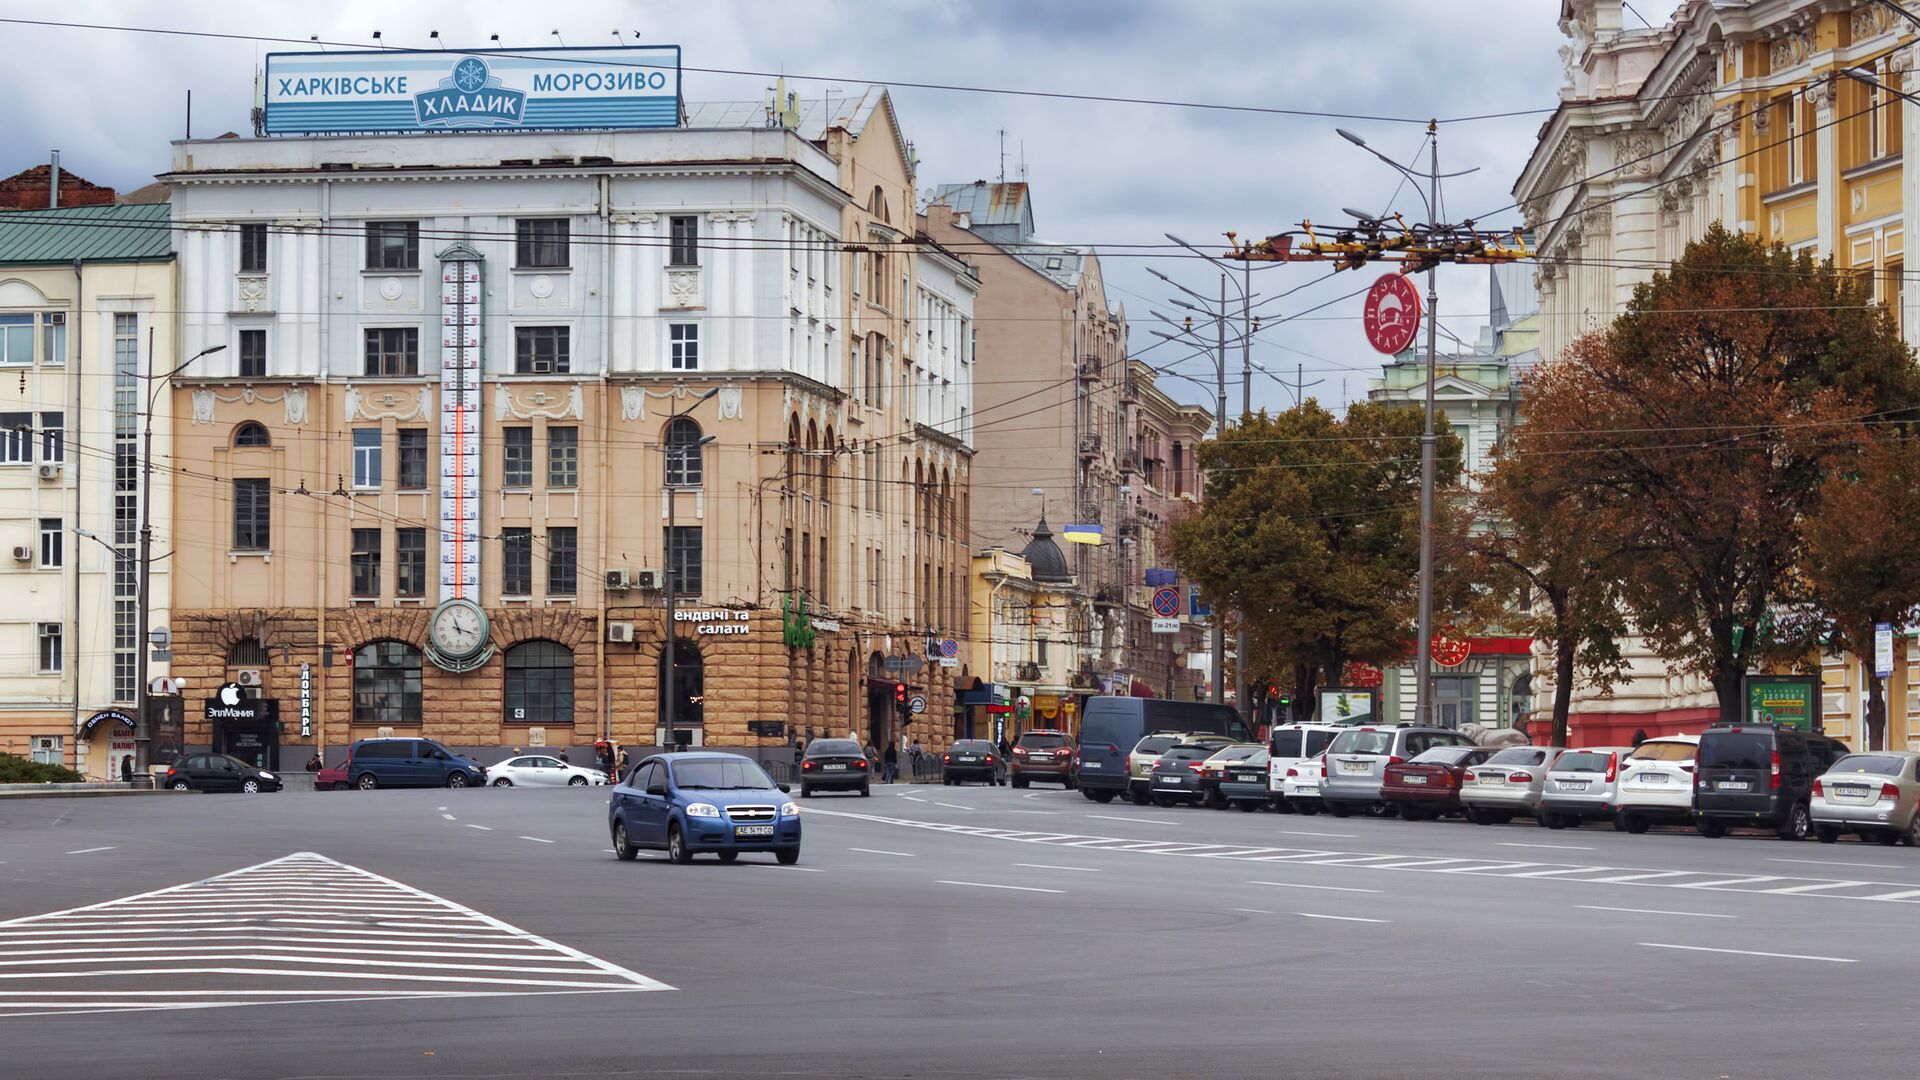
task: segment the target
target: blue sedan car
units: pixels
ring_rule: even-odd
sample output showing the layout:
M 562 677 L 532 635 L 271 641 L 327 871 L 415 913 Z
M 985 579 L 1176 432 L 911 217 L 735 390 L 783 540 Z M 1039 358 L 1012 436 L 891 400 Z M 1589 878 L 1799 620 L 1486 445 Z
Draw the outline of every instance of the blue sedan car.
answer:
M 793 865 L 800 859 L 801 829 L 798 806 L 786 797 L 787 786 L 774 783 L 756 761 L 740 755 L 715 752 L 664 753 L 645 759 L 614 787 L 609 801 L 609 823 L 615 855 L 622 860 L 634 860 L 641 848 L 665 848 L 675 863 L 688 863 L 696 853 L 714 852 L 725 862 L 734 861 L 741 852 L 772 852 L 780 864 Z

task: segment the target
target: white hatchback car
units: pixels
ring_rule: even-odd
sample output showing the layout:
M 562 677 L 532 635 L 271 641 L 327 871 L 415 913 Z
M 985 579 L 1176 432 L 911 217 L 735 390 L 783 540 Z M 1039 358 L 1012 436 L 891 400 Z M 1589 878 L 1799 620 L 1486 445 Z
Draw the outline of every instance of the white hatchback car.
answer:
M 599 770 L 573 765 L 553 756 L 543 755 L 524 755 L 486 768 L 487 782 L 496 787 L 529 786 L 565 786 L 580 787 L 608 784 L 608 777 Z
M 1519 746 L 1500 750 L 1485 761 L 1464 771 L 1460 796 L 1466 819 L 1480 825 L 1505 824 L 1517 816 L 1533 816 L 1539 807 L 1547 774 L 1563 751 L 1561 747 Z
M 1616 824 L 1629 833 L 1644 833 L 1658 820 L 1684 824 L 1691 816 L 1694 769 L 1699 737 L 1691 735 L 1672 735 L 1644 740 L 1622 763 L 1615 799 Z

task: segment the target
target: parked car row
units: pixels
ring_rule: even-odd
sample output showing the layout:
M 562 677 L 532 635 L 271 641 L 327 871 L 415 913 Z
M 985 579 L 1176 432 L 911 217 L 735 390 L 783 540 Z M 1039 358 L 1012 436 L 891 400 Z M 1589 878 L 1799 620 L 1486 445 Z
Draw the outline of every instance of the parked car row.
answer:
M 1136 802 L 1319 813 L 1397 816 L 1413 821 L 1455 817 L 1480 825 L 1504 824 L 1525 816 L 1552 830 L 1605 820 L 1622 832 L 1643 833 L 1656 823 L 1691 824 L 1704 836 L 1719 838 L 1735 828 L 1768 829 L 1784 839 L 1833 842 L 1849 832 L 1887 844 L 1920 845 L 1920 753 L 1901 751 L 1854 752 L 1836 740 L 1772 724 L 1722 724 L 1696 736 L 1668 736 L 1643 741 L 1638 747 L 1480 746 L 1456 730 L 1408 725 L 1293 725 L 1277 728 L 1268 744 L 1238 743 L 1208 732 L 1156 732 L 1140 738 L 1126 758 L 1129 790 Z
M 609 778 L 602 770 L 573 764 L 554 754 L 539 752 L 514 756 L 487 766 L 432 739 L 395 737 L 360 740 L 350 745 L 346 758 L 337 764 L 321 768 L 314 777 L 317 790 L 347 789 L 372 790 L 385 787 L 529 787 L 552 786 L 584 787 L 609 784 Z

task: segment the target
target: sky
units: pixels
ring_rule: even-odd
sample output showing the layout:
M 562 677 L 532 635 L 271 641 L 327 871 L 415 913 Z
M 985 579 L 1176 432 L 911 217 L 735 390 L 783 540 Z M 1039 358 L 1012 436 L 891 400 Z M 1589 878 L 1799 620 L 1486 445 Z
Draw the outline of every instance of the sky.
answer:
M 1509 192 L 1561 83 L 1557 0 L 1163 0 L 868 0 L 711 0 L 670 6 L 578 0 L 552 6 L 472 0 L 453 6 L 351 0 L 314 6 L 178 0 L 164 4 L 75 0 L 7 16 L 231 35 L 223 38 L 0 24 L 10 47 L 0 83 L 0 176 L 43 162 L 55 147 L 68 171 L 128 191 L 167 167 L 168 141 L 184 134 L 186 92 L 192 91 L 194 134 L 246 133 L 253 71 L 267 52 L 303 48 L 310 35 L 333 42 L 428 48 L 435 29 L 445 47 L 526 46 L 640 43 L 682 45 L 685 66 L 757 73 L 685 72 L 687 100 L 760 100 L 779 72 L 802 97 L 903 81 L 1406 118 L 1415 122 L 1301 116 L 894 86 L 897 111 L 920 159 L 920 187 L 999 176 L 1004 129 L 1008 179 L 1028 179 L 1041 238 L 1100 248 L 1112 300 L 1126 305 L 1136 356 L 1201 382 L 1163 377 L 1161 387 L 1180 399 L 1211 403 L 1212 361 L 1149 335 L 1150 310 L 1184 315 L 1149 266 L 1208 296 L 1218 292 L 1218 273 L 1168 245 L 1167 232 L 1202 246 L 1223 244 L 1225 230 L 1256 238 L 1310 221 L 1344 221 L 1342 208 L 1397 209 L 1413 222 L 1427 216 L 1423 201 L 1393 170 L 1334 134 L 1343 126 L 1403 163 L 1422 151 L 1425 120 L 1535 109 L 1525 115 L 1440 125 L 1440 169 L 1478 171 L 1443 182 L 1442 216 L 1500 227 L 1519 223 Z M 1310 396 L 1331 404 L 1361 397 L 1382 360 L 1363 340 L 1358 296 L 1261 331 L 1252 359 L 1291 381 L 1299 364 Z M 1290 316 L 1366 286 L 1381 270 L 1328 274 L 1324 265 L 1290 263 L 1253 273 L 1252 288 L 1264 298 L 1298 287 L 1261 310 Z M 1484 268 L 1441 271 L 1443 329 L 1471 343 L 1488 309 Z M 1286 408 L 1294 398 L 1278 379 L 1255 374 L 1253 407 Z M 1672 12 L 1673 0 L 1640 0 L 1632 5 L 1656 24 Z M 1229 361 L 1229 403 L 1238 406 L 1239 350 Z

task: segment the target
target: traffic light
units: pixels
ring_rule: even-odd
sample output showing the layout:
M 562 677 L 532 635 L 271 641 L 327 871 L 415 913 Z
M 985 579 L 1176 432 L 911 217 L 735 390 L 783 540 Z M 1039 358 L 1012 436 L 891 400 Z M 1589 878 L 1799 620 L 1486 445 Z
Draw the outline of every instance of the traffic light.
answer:
M 894 684 L 894 701 L 897 711 L 903 714 L 907 713 L 909 705 L 908 698 L 908 687 L 904 682 Z

